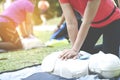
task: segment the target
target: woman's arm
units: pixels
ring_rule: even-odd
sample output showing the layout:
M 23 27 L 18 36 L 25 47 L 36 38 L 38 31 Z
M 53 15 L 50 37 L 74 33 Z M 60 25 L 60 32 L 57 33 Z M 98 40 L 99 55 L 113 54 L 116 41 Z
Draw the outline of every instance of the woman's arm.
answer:
M 89 1 L 87 4 L 84 14 L 82 23 L 80 29 L 78 33 L 77 38 L 73 47 L 74 50 L 75 48 L 76 52 L 77 50 L 78 52 L 81 47 L 86 37 L 89 30 L 91 24 L 94 18 L 95 17 L 99 7 L 100 3 L 101 0 L 91 0 L 93 1 Z
M 33 35 L 33 27 L 32 18 L 32 14 L 31 13 L 27 13 L 26 18 L 20 25 L 19 23 L 19 27 L 18 25 L 20 35 L 24 38 L 29 37 L 31 35 Z
M 26 28 L 27 31 L 29 35 L 34 35 L 33 30 L 33 23 L 32 18 L 33 14 L 28 12 L 26 16 L 25 24 Z
M 78 31 L 76 28 L 77 28 L 77 26 L 76 19 L 74 18 L 73 11 L 70 10 L 72 10 L 69 4 L 65 4 L 61 5 L 66 19 L 68 28 L 71 27 L 69 31 L 69 34 L 71 38 L 70 38 L 73 44 L 72 45 L 72 49 L 67 51 L 64 51 L 61 56 L 61 58 L 65 59 L 68 58 L 66 59 L 76 56 L 76 55 L 80 49 L 85 39 L 90 27 L 90 25 L 92 22 L 96 14 L 99 7 L 100 3 L 101 0 L 90 0 L 92 1 L 88 1 L 84 14 L 82 24 L 81 24 L 79 32 Z M 76 21 L 70 22 L 72 21 L 71 19 L 75 20 Z M 67 8 L 68 10 L 65 9 Z M 68 14 L 69 11 L 69 16 Z
M 25 22 L 23 21 L 22 23 L 18 25 L 18 31 L 21 38 L 29 37 L 28 36 L 28 34 L 25 27 Z
M 67 25 L 68 34 L 72 45 L 73 45 L 77 36 L 78 31 L 78 27 L 77 20 L 75 16 L 74 12 L 70 4 L 66 3 L 68 4 L 61 4 L 62 10 L 63 10 L 63 14 L 65 17 L 65 18 Z

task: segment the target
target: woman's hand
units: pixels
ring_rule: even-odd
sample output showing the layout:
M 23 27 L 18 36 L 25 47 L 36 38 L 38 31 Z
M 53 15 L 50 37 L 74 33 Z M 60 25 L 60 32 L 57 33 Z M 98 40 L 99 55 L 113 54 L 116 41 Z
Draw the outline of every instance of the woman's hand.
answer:
M 70 58 L 75 59 L 76 59 L 78 54 L 78 52 L 77 52 L 73 49 L 65 49 L 67 50 L 62 50 L 64 51 L 60 54 L 59 58 L 61 58 L 63 60 L 72 59 Z

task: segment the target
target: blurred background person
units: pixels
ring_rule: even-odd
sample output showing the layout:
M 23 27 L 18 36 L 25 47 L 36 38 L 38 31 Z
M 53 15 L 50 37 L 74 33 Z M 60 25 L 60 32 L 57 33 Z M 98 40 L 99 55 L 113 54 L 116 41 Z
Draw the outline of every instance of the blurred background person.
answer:
M 2 49 L 7 51 L 11 50 L 22 49 L 23 47 L 21 41 L 21 39 L 19 35 L 17 30 L 15 29 L 19 26 L 20 28 L 19 29 L 22 35 L 22 37 L 28 37 L 33 34 L 32 26 L 33 28 L 32 21 L 32 14 L 34 10 L 34 5 L 32 4 L 36 1 L 34 0 L 17 0 L 13 1 L 11 5 L 3 11 L 1 15 L 0 16 L 0 38 L 1 36 L 0 49 Z
M 69 41 L 69 36 L 68 35 L 66 23 L 64 15 L 62 13 L 61 19 L 59 23 L 56 28 L 55 28 L 51 37 L 50 40 L 55 39 L 59 40 L 66 39 Z M 79 30 L 79 25 L 80 27 L 82 17 L 81 16 L 77 11 L 74 11 L 75 14 L 78 22 L 78 28 Z
M 42 21 L 42 25 L 45 25 L 47 21 L 46 16 L 47 15 L 45 15 L 47 11 L 50 6 L 49 2 L 46 0 L 40 0 L 38 3 L 38 7 L 40 11 L 40 17 Z
M 62 13 L 61 19 L 57 26 L 56 27 L 53 31 L 53 33 L 50 38 L 50 42 L 49 40 L 46 44 L 46 46 L 53 46 L 59 44 L 68 44 L 70 42 L 69 39 L 67 28 L 67 27 L 64 15 Z M 82 23 L 81 19 L 82 19 L 81 15 L 76 11 L 74 11 L 76 17 L 78 22 L 78 30 L 80 25 Z

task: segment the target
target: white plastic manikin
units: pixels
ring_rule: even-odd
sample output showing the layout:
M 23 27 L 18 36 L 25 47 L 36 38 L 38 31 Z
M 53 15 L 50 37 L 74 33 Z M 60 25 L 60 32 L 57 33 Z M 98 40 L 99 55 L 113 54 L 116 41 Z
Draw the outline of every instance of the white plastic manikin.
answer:
M 115 55 L 108 53 L 110 54 L 104 54 L 104 53 L 100 51 L 100 52 L 91 56 L 89 60 L 89 68 L 91 72 L 94 72 L 99 74 L 105 78 L 112 78 L 120 75 L 120 59 Z
M 60 50 L 60 52 L 56 52 L 49 54 L 51 55 L 46 56 L 42 62 L 41 68 L 43 72 L 49 72 L 53 74 L 58 75 L 65 78 L 76 78 L 84 76 L 88 74 L 88 61 L 89 63 L 88 59 L 84 60 L 86 59 L 82 60 L 78 59 L 69 59 L 65 61 L 66 60 L 62 60 L 58 58 L 61 52 Z

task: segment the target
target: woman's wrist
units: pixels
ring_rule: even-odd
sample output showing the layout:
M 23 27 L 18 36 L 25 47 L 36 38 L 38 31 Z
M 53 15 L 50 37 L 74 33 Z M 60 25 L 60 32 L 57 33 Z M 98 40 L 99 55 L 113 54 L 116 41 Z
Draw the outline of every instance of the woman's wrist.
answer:
M 72 48 L 73 51 L 77 53 L 78 53 L 78 50 L 74 48 Z

